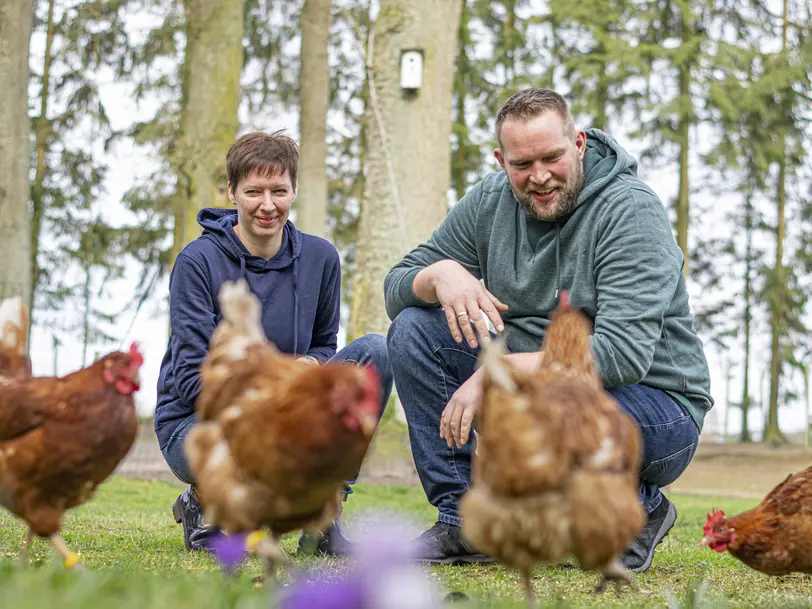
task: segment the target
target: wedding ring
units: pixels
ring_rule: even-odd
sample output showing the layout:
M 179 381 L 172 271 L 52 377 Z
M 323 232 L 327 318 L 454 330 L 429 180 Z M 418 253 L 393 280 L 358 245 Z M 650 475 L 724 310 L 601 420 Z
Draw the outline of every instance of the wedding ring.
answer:
M 467 317 L 468 315 L 468 313 L 464 311 L 462 312 L 457 312 L 456 315 L 458 318 Z

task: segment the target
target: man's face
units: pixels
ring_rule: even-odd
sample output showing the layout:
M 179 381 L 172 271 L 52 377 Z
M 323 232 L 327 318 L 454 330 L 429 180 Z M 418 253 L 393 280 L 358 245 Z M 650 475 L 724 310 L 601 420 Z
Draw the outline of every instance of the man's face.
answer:
M 582 130 L 568 134 L 566 123 L 555 111 L 550 110 L 528 120 L 508 119 L 503 123 L 500 138 L 502 146 L 494 151 L 495 157 L 506 173 L 516 198 L 529 215 L 541 221 L 554 221 L 567 217 L 574 207 L 583 184 L 583 160 L 586 144 L 586 135 Z
M 256 241 L 274 240 L 281 238 L 282 230 L 288 218 L 295 194 L 288 170 L 282 174 L 268 177 L 258 172 L 251 172 L 234 188 L 229 184 L 229 196 L 236 205 L 238 212 L 238 224 L 241 231 L 245 231 Z

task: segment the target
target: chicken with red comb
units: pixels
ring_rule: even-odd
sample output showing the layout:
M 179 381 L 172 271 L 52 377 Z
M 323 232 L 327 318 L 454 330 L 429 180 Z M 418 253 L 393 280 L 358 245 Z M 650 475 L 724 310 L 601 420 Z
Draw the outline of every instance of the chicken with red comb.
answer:
M 784 575 L 795 572 L 812 574 L 812 466 L 803 471 L 790 475 L 773 489 L 757 506 L 738 515 L 727 517 L 723 511 L 714 509 L 708 514 L 703 529 L 702 545 L 721 553 L 726 551 L 739 560 L 756 570 L 769 575 Z
M 25 371 L 17 376 L 4 371 L 6 378 L 0 385 L 0 504 L 27 523 L 30 528 L 20 557 L 25 564 L 34 535 L 48 539 L 62 556 L 66 568 L 78 567 L 78 555 L 67 547 L 60 535 L 64 513 L 92 498 L 96 488 L 110 476 L 130 449 L 136 437 L 137 423 L 134 395 L 140 385 L 138 373 L 144 359 L 134 343 L 127 352 L 114 351 L 89 366 L 62 377 L 31 377 L 26 368 L 15 369 Z M 7 340 L 20 333 L 4 331 L 0 353 L 13 353 L 20 344 Z

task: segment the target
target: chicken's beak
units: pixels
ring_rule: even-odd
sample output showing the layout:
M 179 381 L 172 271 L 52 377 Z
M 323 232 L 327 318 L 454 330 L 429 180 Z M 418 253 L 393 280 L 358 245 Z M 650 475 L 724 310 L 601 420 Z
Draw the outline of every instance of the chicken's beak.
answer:
M 360 424 L 363 435 L 367 438 L 372 438 L 376 430 L 378 423 L 378 418 L 374 415 L 370 414 L 366 414 L 361 417 Z
M 711 541 L 708 537 L 704 536 L 703 536 L 700 542 L 700 546 L 704 547 L 708 546 L 711 542 Z

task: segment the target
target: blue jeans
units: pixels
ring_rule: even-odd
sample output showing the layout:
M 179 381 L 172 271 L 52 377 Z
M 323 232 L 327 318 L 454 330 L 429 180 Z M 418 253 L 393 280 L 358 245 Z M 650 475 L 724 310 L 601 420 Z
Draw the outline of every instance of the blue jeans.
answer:
M 381 385 L 382 414 L 390 395 L 393 382 L 392 373 L 387 353 L 386 339 L 380 335 L 371 334 L 362 337 L 345 346 L 329 361 L 340 362 L 352 362 L 360 365 L 373 364 L 380 375 Z M 194 478 L 187 461 L 184 451 L 184 444 L 189 431 L 197 423 L 197 415 L 193 413 L 183 420 L 177 427 L 162 453 L 170 469 L 180 480 L 188 484 L 194 483 Z M 353 492 L 349 486 L 355 482 L 357 476 L 348 482 L 347 493 Z
M 469 488 L 471 479 L 471 440 L 461 449 L 449 446 L 439 435 L 440 416 L 452 395 L 474 372 L 479 349 L 472 349 L 465 342 L 458 344 L 452 339 L 443 310 L 426 308 L 407 308 L 399 314 L 390 327 L 388 338 L 389 355 L 398 393 L 406 415 L 412 452 L 421 483 L 430 503 L 439 509 L 439 521 L 459 526 L 458 505 L 460 497 Z M 638 384 L 608 390 L 634 420 L 642 433 L 644 452 L 640 475 L 640 496 L 642 504 L 649 514 L 661 504 L 660 487 L 668 485 L 678 478 L 690 463 L 698 443 L 698 430 L 691 417 L 663 391 Z

